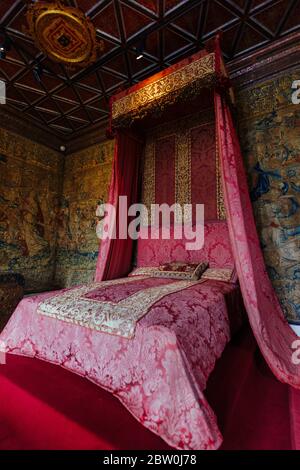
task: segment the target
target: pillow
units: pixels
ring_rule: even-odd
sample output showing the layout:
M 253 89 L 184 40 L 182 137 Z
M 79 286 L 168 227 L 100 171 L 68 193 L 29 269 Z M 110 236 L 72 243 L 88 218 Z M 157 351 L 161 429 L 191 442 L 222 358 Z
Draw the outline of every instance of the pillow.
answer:
M 235 268 L 209 268 L 202 274 L 201 278 L 204 279 L 214 280 L 226 282 L 235 283 L 237 282 L 237 274 Z
M 129 277 L 136 276 L 151 276 L 154 274 L 152 273 L 159 270 L 159 268 L 157 267 L 137 267 L 139 268 L 134 268 L 128 275 Z
M 153 273 L 153 277 L 164 277 L 176 279 L 183 279 L 198 280 L 204 271 L 207 269 L 208 265 L 206 262 L 189 264 L 181 262 L 174 262 L 161 265 L 157 271 Z
M 198 280 L 201 276 L 201 274 L 208 268 L 208 263 L 204 262 L 199 264 L 199 263 L 188 264 L 183 262 L 170 262 L 172 263 L 167 263 L 158 267 L 141 267 L 133 269 L 129 275 L 130 276 L 149 276 L 154 277 L 175 279 Z

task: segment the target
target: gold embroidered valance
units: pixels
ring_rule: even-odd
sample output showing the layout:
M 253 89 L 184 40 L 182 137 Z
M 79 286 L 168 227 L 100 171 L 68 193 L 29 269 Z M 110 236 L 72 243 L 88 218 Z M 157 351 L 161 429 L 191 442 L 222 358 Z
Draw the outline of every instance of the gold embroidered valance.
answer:
M 150 114 L 160 115 L 167 105 L 173 104 L 179 101 L 186 101 L 198 95 L 203 88 L 210 88 L 217 85 L 218 78 L 218 74 L 216 70 L 216 54 L 213 52 L 193 56 L 192 60 L 185 60 L 175 66 L 170 67 L 168 70 L 154 76 L 150 81 L 146 80 L 140 84 L 133 87 L 126 92 L 121 92 L 113 98 L 111 113 L 113 127 L 126 127 L 131 125 L 135 121 L 143 118 Z

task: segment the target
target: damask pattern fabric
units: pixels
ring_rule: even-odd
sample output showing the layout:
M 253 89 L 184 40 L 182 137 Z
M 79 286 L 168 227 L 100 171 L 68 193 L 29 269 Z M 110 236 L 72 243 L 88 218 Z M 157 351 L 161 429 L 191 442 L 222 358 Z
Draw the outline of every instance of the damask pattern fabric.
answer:
M 293 359 L 293 345 L 298 338 L 287 323 L 276 295 L 267 273 L 257 233 L 238 139 L 233 124 L 231 114 L 224 97 L 216 92 L 215 97 L 215 103 L 217 127 L 225 205 L 227 213 L 228 228 L 237 271 L 245 305 L 251 326 L 259 346 L 272 371 L 278 379 L 300 389 L 300 366 Z
M 205 221 L 214 220 L 218 219 L 217 199 L 217 181 L 218 175 L 216 169 L 216 147 L 215 130 L 214 125 L 207 124 L 209 125 L 198 126 L 190 130 L 191 148 L 191 201 L 193 206 L 198 203 L 202 203 L 205 204 Z
M 151 240 L 150 228 L 146 227 L 142 228 L 140 237 L 137 248 L 137 267 L 157 267 L 165 263 L 176 261 L 191 263 L 209 262 L 209 267 L 226 268 L 234 268 L 234 263 L 227 225 L 224 221 L 207 222 L 204 227 L 204 231 L 205 243 L 201 250 L 194 250 L 186 251 L 186 244 L 187 240 L 184 236 L 180 240 L 174 238 L 174 234 L 171 230 L 171 239 L 163 239 L 159 230 L 152 227 L 154 234 Z
M 161 204 L 165 203 L 171 205 L 176 203 L 181 205 L 188 204 L 193 204 L 192 222 L 195 222 L 195 204 L 205 204 L 205 220 L 208 221 L 225 219 L 222 191 L 219 169 L 219 157 L 216 151 L 216 138 L 213 112 L 211 110 L 201 113 L 197 113 L 184 119 L 151 129 L 146 135 L 143 181 L 143 192 L 142 201 L 150 214 L 150 204 Z M 181 221 L 179 215 L 175 214 L 176 223 Z M 147 219 L 143 225 L 149 225 Z
M 128 207 L 129 206 L 138 202 L 138 168 L 142 153 L 142 141 L 134 135 L 128 131 L 124 130 L 118 132 L 116 139 L 114 150 L 114 157 L 111 182 L 109 192 L 109 198 L 108 203 L 114 206 L 117 216 L 114 222 L 112 213 L 104 218 L 104 227 L 115 228 L 117 234 L 119 229 L 119 220 L 125 214 L 119 214 L 119 196 L 127 196 Z M 100 244 L 96 268 L 95 281 L 100 281 L 119 278 L 125 276 L 130 272 L 133 249 L 133 241 L 130 237 L 124 238 L 119 238 L 106 237 Z
M 225 297 L 235 292 L 236 286 L 212 281 L 198 282 L 188 288 L 160 299 L 137 324 L 135 336 L 132 340 L 110 335 L 60 320 L 37 314 L 38 305 L 50 299 L 57 293 L 48 293 L 23 299 L 0 337 L 7 352 L 39 358 L 62 366 L 85 377 L 111 392 L 118 398 L 140 423 L 160 436 L 173 447 L 180 449 L 215 449 L 220 446 L 222 439 L 215 415 L 204 397 L 203 392 L 208 378 L 230 337 L 230 324 Z

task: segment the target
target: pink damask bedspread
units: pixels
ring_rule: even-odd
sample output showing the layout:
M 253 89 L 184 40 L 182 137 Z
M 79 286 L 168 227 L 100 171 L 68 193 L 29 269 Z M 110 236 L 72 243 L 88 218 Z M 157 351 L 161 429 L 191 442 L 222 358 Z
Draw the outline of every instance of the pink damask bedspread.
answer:
M 160 436 L 170 445 L 179 449 L 217 449 L 222 441 L 216 418 L 203 393 L 207 380 L 230 337 L 230 322 L 226 305 L 226 297 L 237 290 L 235 285 L 214 281 L 205 281 L 178 292 L 167 295 L 152 306 L 149 312 L 138 322 L 133 340 L 111 335 L 42 315 L 36 313 L 38 303 L 58 293 L 48 293 L 23 299 L 20 303 L 0 337 L 1 344 L 10 353 L 39 358 L 59 365 L 85 377 L 114 394 L 141 424 Z

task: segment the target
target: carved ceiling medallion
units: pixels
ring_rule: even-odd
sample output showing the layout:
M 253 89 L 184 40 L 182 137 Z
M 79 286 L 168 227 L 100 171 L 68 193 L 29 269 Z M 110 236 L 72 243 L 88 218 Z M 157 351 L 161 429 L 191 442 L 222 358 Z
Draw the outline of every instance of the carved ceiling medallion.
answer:
M 63 5 L 60 1 L 49 3 L 38 2 L 30 5 L 27 11 L 27 18 L 30 32 L 40 50 L 53 60 L 72 67 L 76 66 L 85 67 L 94 62 L 97 58 L 97 53 L 103 50 L 103 43 L 97 41 L 95 28 L 90 20 L 80 9 Z

